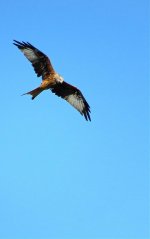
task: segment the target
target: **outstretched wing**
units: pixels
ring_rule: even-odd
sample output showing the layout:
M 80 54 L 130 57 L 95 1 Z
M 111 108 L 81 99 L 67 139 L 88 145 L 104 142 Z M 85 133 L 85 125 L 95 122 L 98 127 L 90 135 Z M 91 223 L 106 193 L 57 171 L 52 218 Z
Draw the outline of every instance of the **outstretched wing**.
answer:
M 17 46 L 24 54 L 29 61 L 31 62 L 38 77 L 42 76 L 42 79 L 44 79 L 46 75 L 53 73 L 54 73 L 54 70 L 50 61 L 48 57 L 47 56 L 32 45 L 29 43 L 21 42 L 14 40 L 14 42 L 13 44 Z
M 65 82 L 61 83 L 59 83 L 55 85 L 50 90 L 58 96 L 66 100 L 67 101 L 75 108 L 82 114 L 80 115 L 84 115 L 85 119 L 91 121 L 90 114 L 90 107 L 84 97 L 80 90 L 73 86 Z

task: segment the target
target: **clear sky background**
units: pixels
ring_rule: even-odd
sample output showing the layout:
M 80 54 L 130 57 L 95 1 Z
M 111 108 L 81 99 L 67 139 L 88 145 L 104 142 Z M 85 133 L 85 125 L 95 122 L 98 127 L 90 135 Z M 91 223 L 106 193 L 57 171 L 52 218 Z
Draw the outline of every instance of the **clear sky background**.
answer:
M 0 5 L 0 28 L 1 36 L 0 40 L 1 56 L 1 87 L 0 102 L 1 106 L 0 129 L 0 239 L 83 239 L 124 238 L 137 239 L 148 239 L 148 106 L 148 1 L 144 0 L 43 0 L 9 1 L 1 0 Z M 30 96 L 20 96 L 24 93 L 37 87 L 41 81 L 36 76 L 31 65 L 19 50 L 12 44 L 13 39 L 30 42 L 49 56 L 56 71 L 62 75 L 66 81 L 78 87 L 83 93 L 91 107 L 92 122 L 88 122 L 70 105 L 48 91 L 43 92 L 39 97 L 32 101 Z

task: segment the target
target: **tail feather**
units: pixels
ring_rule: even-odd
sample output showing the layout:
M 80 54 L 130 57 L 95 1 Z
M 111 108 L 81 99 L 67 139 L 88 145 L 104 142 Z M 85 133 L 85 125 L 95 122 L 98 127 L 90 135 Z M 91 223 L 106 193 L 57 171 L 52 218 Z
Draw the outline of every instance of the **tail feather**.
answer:
M 24 95 L 28 94 L 32 95 L 32 100 L 43 91 L 40 87 L 37 88 L 22 95 Z

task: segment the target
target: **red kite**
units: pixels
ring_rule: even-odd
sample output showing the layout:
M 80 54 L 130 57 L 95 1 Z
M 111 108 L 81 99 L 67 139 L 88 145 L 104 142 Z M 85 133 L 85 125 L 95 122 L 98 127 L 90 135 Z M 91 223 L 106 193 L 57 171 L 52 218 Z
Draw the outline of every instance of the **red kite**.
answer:
M 32 100 L 43 91 L 49 89 L 58 96 L 64 99 L 80 112 L 80 114 L 84 116 L 87 121 L 90 120 L 91 122 L 90 113 L 90 107 L 80 90 L 64 81 L 64 80 L 53 68 L 51 63 L 49 59 L 46 55 L 29 43 L 21 42 L 14 40 L 13 44 L 17 46 L 24 54 L 27 59 L 31 62 L 37 76 L 38 77 L 42 76 L 42 81 L 41 85 L 37 88 L 24 94 L 28 94 L 32 95 Z

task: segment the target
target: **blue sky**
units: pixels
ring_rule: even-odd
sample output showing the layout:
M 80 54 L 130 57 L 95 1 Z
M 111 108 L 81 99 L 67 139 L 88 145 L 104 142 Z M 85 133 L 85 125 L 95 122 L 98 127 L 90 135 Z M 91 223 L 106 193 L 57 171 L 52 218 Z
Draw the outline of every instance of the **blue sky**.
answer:
M 0 239 L 88 239 L 129 239 L 148 239 L 148 188 L 148 66 L 148 1 L 144 0 L 95 0 L 91 1 L 87 0 L 39 0 L 13 1 L 9 0 L 0 2 L 1 48 L 1 91 L 0 98 L 1 106 L 0 129 L 1 134 L 0 169 Z M 29 96 L 20 96 L 24 93 L 37 87 L 40 83 L 33 70 L 31 65 L 12 43 L 13 39 L 30 42 L 49 56 L 55 69 L 63 76 L 66 81 L 80 88 L 91 107 L 92 122 L 86 122 L 84 118 L 68 104 L 48 91 L 44 92 L 32 102 Z

